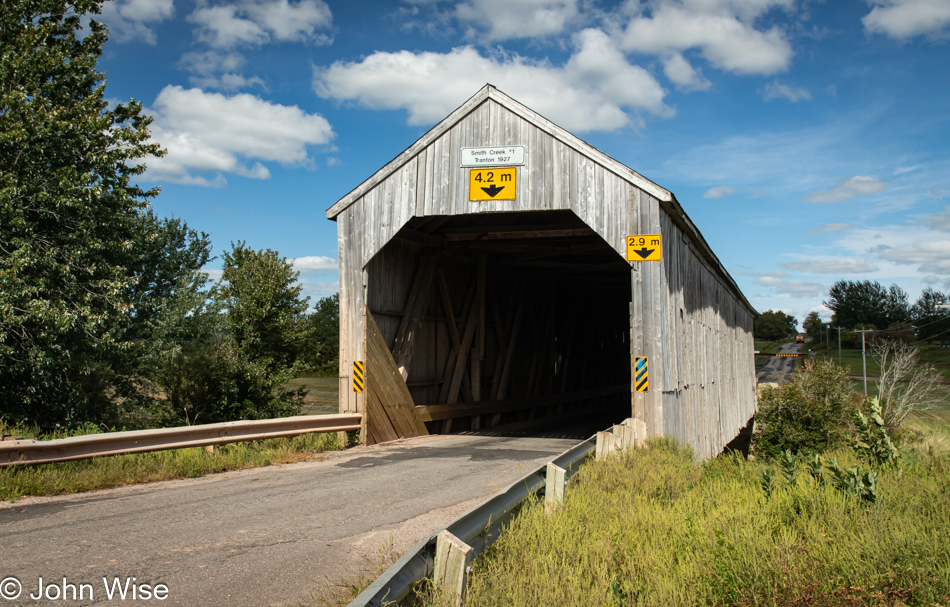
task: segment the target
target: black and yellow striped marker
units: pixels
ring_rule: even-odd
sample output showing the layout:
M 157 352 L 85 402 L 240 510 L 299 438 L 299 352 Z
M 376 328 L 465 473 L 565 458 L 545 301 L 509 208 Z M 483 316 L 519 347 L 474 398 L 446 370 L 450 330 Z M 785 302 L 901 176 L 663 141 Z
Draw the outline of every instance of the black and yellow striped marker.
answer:
M 355 393 L 363 393 L 364 389 L 365 367 L 363 361 L 357 360 L 353 360 L 353 389 Z
M 649 392 L 648 371 L 648 358 L 644 356 L 636 356 L 634 361 L 635 377 L 635 388 L 636 392 Z

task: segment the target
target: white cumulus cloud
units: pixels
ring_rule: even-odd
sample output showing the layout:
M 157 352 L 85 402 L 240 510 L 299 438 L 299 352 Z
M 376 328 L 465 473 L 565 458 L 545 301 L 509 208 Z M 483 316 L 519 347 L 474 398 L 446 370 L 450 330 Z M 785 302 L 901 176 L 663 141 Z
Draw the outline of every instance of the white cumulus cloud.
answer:
M 820 284 L 794 279 L 783 278 L 774 276 L 761 276 L 755 280 L 755 283 L 761 286 L 766 287 L 778 295 L 785 295 L 796 298 L 800 298 L 815 297 L 823 295 L 827 290 L 825 286 Z
M 120 42 L 126 42 L 134 40 L 141 41 L 154 46 L 157 42 L 157 38 L 153 27 L 165 20 L 172 18 L 174 14 L 174 0 L 116 0 L 103 3 L 101 10 L 101 15 L 96 18 L 109 26 L 111 33 L 110 39 Z
M 287 166 L 302 166 L 312 163 L 307 146 L 327 144 L 333 139 L 334 133 L 329 123 L 320 115 L 307 113 L 296 106 L 288 106 L 271 103 L 249 94 L 231 96 L 168 85 L 160 92 L 151 109 L 155 121 L 152 126 L 152 138 L 168 149 L 168 156 L 148 160 L 147 178 L 197 185 L 224 186 L 223 172 L 258 179 L 266 179 L 271 175 L 261 161 L 272 161 Z
M 623 33 L 622 48 L 627 51 L 664 56 L 696 48 L 714 67 L 740 74 L 773 74 L 788 68 L 793 52 L 785 32 L 776 25 L 764 30 L 755 28 L 756 19 L 773 8 L 791 9 L 793 3 L 789 0 L 656 0 L 643 4 L 635 3 L 634 13 Z
M 868 32 L 883 34 L 899 40 L 905 40 L 920 35 L 945 35 L 947 27 L 950 26 L 950 3 L 945 0 L 869 0 L 869 4 L 873 6 L 872 11 L 861 20 Z
M 203 52 L 190 52 L 183 55 L 180 62 L 180 66 L 193 74 L 189 79 L 192 85 L 205 89 L 209 88 L 227 91 L 235 91 L 246 88 L 253 87 L 266 88 L 262 79 L 258 77 L 245 77 L 240 71 L 246 61 L 243 55 L 233 52 L 221 52 L 212 50 Z
M 950 240 L 941 240 L 939 241 L 930 241 L 916 242 L 902 246 L 892 247 L 882 251 L 880 255 L 882 258 L 902 264 L 918 264 L 918 272 L 942 275 L 950 275 Z
M 573 131 L 611 130 L 638 123 L 641 110 L 660 116 L 670 116 L 673 112 L 664 102 L 665 91 L 652 75 L 641 67 L 630 64 L 607 34 L 598 29 L 587 29 L 573 36 L 574 53 L 563 66 L 555 66 L 546 61 L 536 61 L 516 55 L 483 55 L 471 46 L 459 47 L 447 53 L 421 52 L 377 52 L 358 62 L 338 62 L 314 69 L 313 87 L 320 97 L 342 100 L 354 100 L 371 109 L 407 109 L 410 125 L 430 124 L 444 117 L 488 82 L 562 126 Z
M 295 270 L 303 274 L 313 274 L 330 271 L 334 272 L 338 270 L 338 264 L 337 259 L 331 258 L 324 256 L 304 256 L 291 260 Z
M 487 42 L 521 38 L 541 38 L 561 33 L 578 15 L 578 0 L 521 0 L 515 3 L 508 0 L 468 0 L 459 4 L 455 9 L 455 17 L 468 28 L 467 36 Z
M 218 48 L 231 48 L 243 45 L 260 45 L 272 42 L 311 42 L 324 45 L 331 40 L 326 32 L 332 25 L 332 14 L 324 0 L 300 0 L 294 3 L 287 0 L 244 0 L 233 4 L 201 5 L 187 18 L 198 26 L 196 34 L 201 41 Z
M 944 213 L 929 214 L 917 222 L 935 230 L 946 232 L 950 232 L 950 206 L 947 206 Z
M 808 195 L 805 199 L 810 202 L 821 203 L 830 203 L 839 202 L 853 198 L 860 195 L 868 195 L 880 192 L 886 189 L 886 184 L 882 181 L 875 178 L 864 176 L 856 176 L 841 181 L 830 189 L 821 191 Z
M 664 73 L 670 81 L 674 83 L 678 89 L 686 91 L 701 90 L 708 90 L 713 84 L 690 64 L 681 53 L 672 53 L 663 58 L 663 65 Z

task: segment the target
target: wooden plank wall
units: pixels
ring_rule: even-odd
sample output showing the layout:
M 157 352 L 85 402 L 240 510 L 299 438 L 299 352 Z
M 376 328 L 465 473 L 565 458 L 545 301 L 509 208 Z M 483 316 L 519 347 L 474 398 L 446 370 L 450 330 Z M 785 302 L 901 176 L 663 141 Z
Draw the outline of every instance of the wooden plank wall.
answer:
M 650 434 L 673 434 L 693 446 L 702 458 L 717 454 L 755 412 L 751 311 L 737 301 L 718 269 L 700 253 L 660 201 L 586 155 L 548 134 L 528 120 L 489 98 L 337 216 L 340 241 L 341 377 L 341 411 L 363 411 L 362 399 L 350 387 L 351 360 L 363 358 L 365 338 L 361 312 L 365 302 L 363 269 L 410 218 L 555 209 L 570 209 L 619 253 L 625 255 L 624 236 L 634 233 L 662 233 L 664 238 L 664 259 L 660 262 L 633 264 L 631 271 L 632 304 L 630 330 L 631 355 L 647 355 L 650 361 L 650 393 L 633 395 L 632 413 L 646 423 Z M 468 202 L 466 170 L 459 167 L 460 148 L 486 145 L 525 145 L 525 165 L 518 168 L 519 194 L 515 201 Z M 448 335 L 433 337 L 434 360 L 444 359 Z M 384 337 L 392 338 L 393 322 L 378 319 Z M 521 111 L 530 119 L 530 110 Z

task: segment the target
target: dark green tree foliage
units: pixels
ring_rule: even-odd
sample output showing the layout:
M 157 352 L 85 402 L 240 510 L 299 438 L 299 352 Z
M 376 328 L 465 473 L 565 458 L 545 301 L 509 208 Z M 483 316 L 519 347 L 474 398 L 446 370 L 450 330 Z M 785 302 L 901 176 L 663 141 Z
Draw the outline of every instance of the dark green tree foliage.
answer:
M 308 319 L 312 334 L 311 344 L 308 349 L 309 368 L 313 371 L 330 376 L 334 376 L 338 373 L 339 333 L 339 294 L 322 298 L 318 301 L 313 312 Z
M 781 311 L 776 311 L 768 310 L 759 315 L 754 322 L 754 335 L 756 339 L 773 341 L 787 338 L 791 335 L 797 333 L 797 321 L 793 316 L 788 315 Z
M 794 454 L 820 453 L 848 444 L 853 430 L 853 416 L 857 408 L 856 396 L 851 387 L 847 369 L 836 365 L 833 361 L 807 360 L 800 371 L 794 374 L 791 380 L 777 387 L 766 386 L 759 395 L 759 411 L 756 415 L 756 432 L 753 436 L 753 445 L 756 454 L 771 459 L 777 459 L 787 450 Z
M 173 299 L 178 305 L 169 307 L 169 315 L 161 317 L 163 348 L 156 365 L 155 378 L 165 396 L 163 415 L 165 423 L 209 423 L 242 419 L 261 419 L 297 414 L 302 401 L 302 394 L 283 387 L 301 369 L 303 356 L 310 345 L 312 331 L 305 316 L 309 298 L 301 298 L 298 274 L 287 260 L 274 251 L 250 249 L 238 242 L 224 256 L 222 281 L 211 290 L 211 302 L 205 301 L 200 291 L 181 289 Z
M 946 294 L 937 291 L 928 286 L 922 292 L 919 298 L 912 307 L 910 312 L 912 324 L 916 327 L 918 340 L 927 340 L 938 338 L 944 340 L 950 340 L 950 310 L 936 307 L 950 303 Z
M 909 296 L 905 291 L 895 284 L 892 284 L 888 289 L 886 298 L 884 303 L 885 317 L 887 322 L 887 326 L 897 325 L 901 323 L 906 323 L 910 318 Z
M 223 254 L 224 263 L 221 284 L 216 288 L 215 297 L 227 311 L 226 322 L 227 331 L 241 349 L 274 369 L 292 367 L 308 346 L 311 331 L 306 321 L 309 297 L 300 298 L 302 287 L 298 282 L 299 273 L 294 270 L 292 264 L 273 250 L 255 250 L 247 248 L 242 241 Z
M 907 321 L 910 316 L 907 294 L 895 284 L 888 289 L 876 281 L 846 281 L 842 280 L 835 283 L 829 291 L 829 299 L 822 303 L 834 312 L 836 325 L 850 329 L 860 325 L 884 328 L 896 323 Z
M 819 312 L 811 311 L 806 317 L 802 324 L 804 330 L 807 336 L 808 336 L 815 342 L 821 341 L 821 336 L 822 322 L 818 313 Z
M 207 283 L 207 276 L 199 271 L 211 258 L 211 244 L 208 234 L 190 229 L 183 221 L 177 218 L 159 218 L 149 210 L 141 219 L 137 227 L 133 244 L 135 254 L 130 269 L 135 279 L 130 289 L 132 336 L 138 339 L 149 338 L 156 329 L 159 318 L 166 307 L 176 305 L 175 299 L 181 289 L 201 292 Z
M 107 35 L 104 27 L 92 20 L 81 38 L 78 34 L 81 16 L 99 12 L 100 0 L 74 1 L 25 0 L 0 2 L 0 414 L 13 423 L 29 422 L 44 425 L 100 420 L 110 399 L 102 397 L 112 381 L 107 371 L 130 345 L 126 335 L 133 308 L 128 296 L 137 279 L 129 270 L 141 214 L 156 190 L 142 190 L 129 181 L 145 169 L 138 161 L 162 153 L 157 145 L 148 143 L 150 120 L 136 101 L 109 109 L 104 97 L 104 76 L 95 68 Z

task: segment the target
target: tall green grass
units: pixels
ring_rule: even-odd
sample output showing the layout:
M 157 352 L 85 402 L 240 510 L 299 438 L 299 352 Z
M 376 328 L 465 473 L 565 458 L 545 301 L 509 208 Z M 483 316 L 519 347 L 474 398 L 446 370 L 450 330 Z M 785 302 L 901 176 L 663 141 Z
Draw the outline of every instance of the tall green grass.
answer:
M 26 495 L 52 495 L 113 487 L 130 484 L 184 478 L 191 478 L 224 471 L 296 462 L 308 459 L 319 452 L 341 448 L 335 434 L 308 434 L 294 437 L 226 444 L 211 453 L 201 447 L 115 456 L 109 456 L 70 462 L 0 468 L 0 500 L 13 500 Z M 35 431 L 5 427 L 0 420 L 0 433 L 32 437 L 36 435 Z M 62 438 L 63 433 L 36 436 L 43 439 Z M 82 433 L 90 434 L 93 427 Z
M 475 561 L 468 585 L 467 605 L 553 606 L 798 605 L 947 605 L 950 600 L 950 455 L 925 449 L 906 455 L 902 473 L 883 471 L 878 482 L 883 501 L 871 506 L 830 487 L 820 488 L 803 468 L 793 485 L 777 473 L 776 488 L 768 499 L 760 487 L 759 475 L 766 465 L 727 455 L 697 467 L 691 450 L 670 438 L 651 439 L 647 449 L 637 449 L 585 465 L 571 482 L 565 502 L 550 516 L 540 507 L 526 509 L 494 546 Z M 859 463 L 850 450 L 833 454 L 842 468 Z M 427 604 L 441 603 L 431 595 Z

